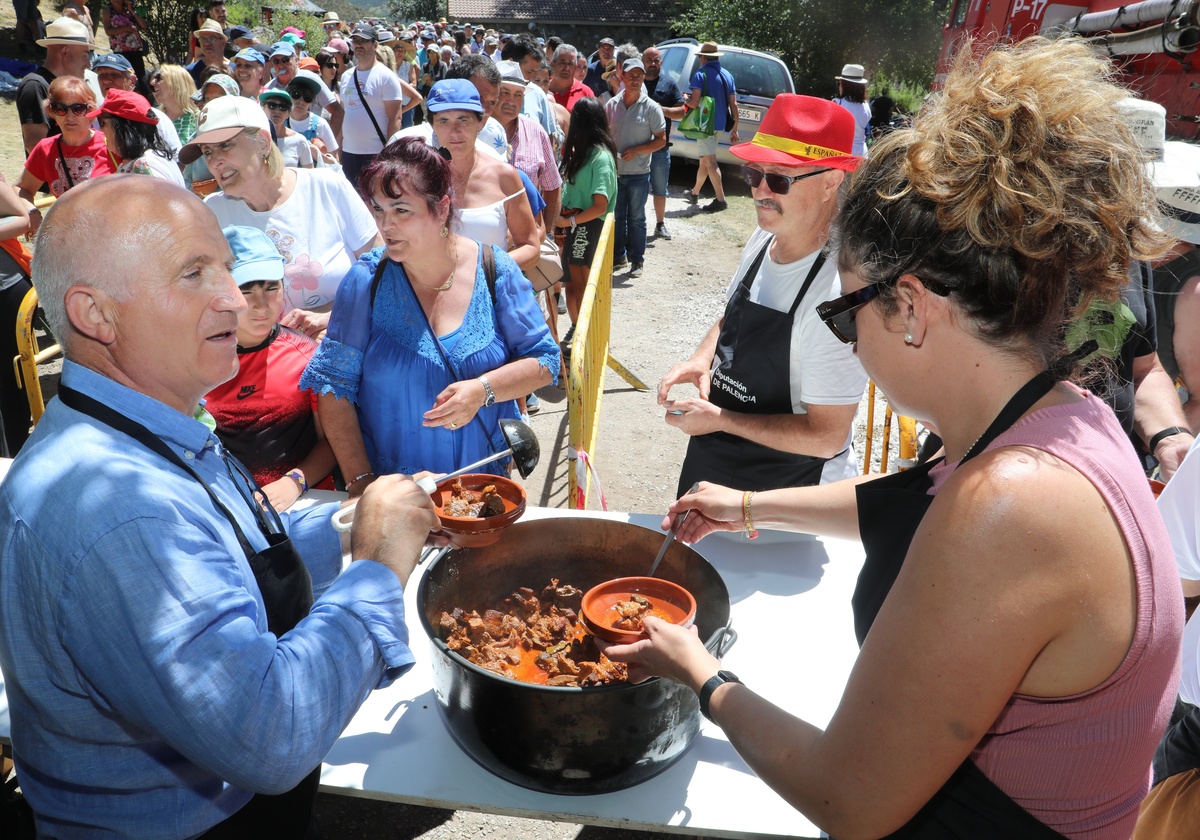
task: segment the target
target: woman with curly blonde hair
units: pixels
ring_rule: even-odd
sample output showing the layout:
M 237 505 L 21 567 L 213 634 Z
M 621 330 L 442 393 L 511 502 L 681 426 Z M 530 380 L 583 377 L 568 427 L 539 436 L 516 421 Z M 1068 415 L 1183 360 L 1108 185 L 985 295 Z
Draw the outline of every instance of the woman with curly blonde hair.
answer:
M 1035 40 L 973 59 L 965 49 L 940 94 L 910 129 L 888 135 L 856 171 L 840 213 L 839 263 L 844 294 L 817 310 L 839 339 L 856 344 L 860 360 L 897 410 L 928 422 L 945 441 L 944 456 L 899 474 L 751 494 L 703 483 L 671 510 L 695 509 L 679 536 L 693 542 L 713 531 L 769 526 L 863 541 L 866 559 L 852 603 L 861 650 L 838 708 L 824 730 L 778 709 L 727 674 L 691 633 L 648 617 L 646 641 L 607 649 L 610 658 L 631 662 L 631 676 L 660 675 L 688 684 L 746 761 L 763 779 L 833 837 L 1126 839 L 1148 788 L 1151 759 L 1175 702 L 1183 608 L 1173 554 L 1139 462 L 1112 412 L 1102 400 L 1066 381 L 1093 345 L 1068 346 L 1067 329 L 1093 301 L 1116 301 L 1131 261 L 1154 258 L 1164 250 L 1142 151 L 1122 119 L 1109 65 L 1081 44 Z

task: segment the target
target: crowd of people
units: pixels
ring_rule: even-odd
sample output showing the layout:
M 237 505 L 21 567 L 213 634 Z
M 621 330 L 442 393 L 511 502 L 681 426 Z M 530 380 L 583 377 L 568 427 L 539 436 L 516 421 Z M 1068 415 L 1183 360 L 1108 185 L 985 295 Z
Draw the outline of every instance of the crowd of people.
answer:
M 1112 84 L 1107 64 L 1077 44 L 1037 41 L 961 59 L 911 128 L 877 132 L 863 65 L 842 67 L 836 100 L 781 93 L 742 143 L 735 85 L 716 43 L 703 43 L 687 87 L 663 74 L 661 52 L 601 37 L 594 49 L 444 22 L 391 27 L 324 16 L 325 46 L 309 56 L 304 32 L 288 27 L 267 45 L 214 2 L 195 21 L 188 63 L 144 67 L 143 19 L 127 0 L 115 0 L 102 19 L 112 52 L 99 48 L 79 14 L 45 27 L 46 60 L 17 93 L 27 163 L 13 186 L 0 181 L 0 318 L 11 320 L 32 279 L 65 359 L 60 392 L 31 436 L 22 397 L 0 368 L 0 411 L 13 468 L 0 490 L 0 641 L 17 771 L 41 832 L 50 836 L 304 836 L 322 758 L 365 696 L 412 665 L 401 590 L 438 521 L 412 474 L 450 471 L 508 447 L 499 424 L 537 411 L 536 391 L 559 379 L 582 297 L 606 218 L 614 219 L 613 268 L 642 276 L 648 236 L 671 239 L 665 217 L 672 125 L 711 97 L 715 130 L 729 136 L 757 214 L 717 323 L 657 384 L 665 422 L 690 438 L 671 514 L 693 510 L 681 537 L 773 527 L 863 540 L 867 558 L 853 605 L 861 652 L 840 707 L 824 731 L 788 714 L 740 683 L 686 631 L 648 618 L 643 641 L 606 650 L 638 679 L 662 675 L 695 688 L 701 707 L 765 781 L 834 836 L 1129 838 L 1152 838 L 1189 806 L 1200 751 L 1195 638 L 1184 633 L 1183 592 L 1195 589 L 1194 442 L 1195 400 L 1183 405 L 1173 381 L 1200 377 L 1190 306 L 1196 291 L 1200 154 L 1165 137 L 1165 112 Z M 898 408 L 932 430 L 919 467 L 887 478 L 856 475 L 852 429 L 868 374 Z M 329 506 L 292 507 L 312 487 L 360 498 L 348 546 L 329 527 Z M 711 213 L 728 207 L 715 135 L 701 141 L 691 201 L 711 182 Z M 1164 479 L 1176 522 L 1164 530 L 1145 470 Z

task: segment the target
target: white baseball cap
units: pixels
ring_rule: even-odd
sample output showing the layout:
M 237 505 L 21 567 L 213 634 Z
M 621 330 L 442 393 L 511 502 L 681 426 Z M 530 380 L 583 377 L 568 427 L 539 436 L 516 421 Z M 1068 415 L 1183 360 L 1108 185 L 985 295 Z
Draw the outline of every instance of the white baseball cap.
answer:
M 199 112 L 196 134 L 179 151 L 179 160 L 185 165 L 194 161 L 200 156 L 200 144 L 222 143 L 232 139 L 247 128 L 270 131 L 270 124 L 263 108 L 254 100 L 239 96 L 224 96 L 211 101 Z

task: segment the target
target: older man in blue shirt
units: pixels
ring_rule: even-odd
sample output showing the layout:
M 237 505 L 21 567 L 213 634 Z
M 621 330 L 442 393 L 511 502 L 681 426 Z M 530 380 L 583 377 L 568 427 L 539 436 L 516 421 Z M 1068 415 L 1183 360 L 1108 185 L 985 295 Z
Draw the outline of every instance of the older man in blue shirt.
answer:
M 40 834 L 63 838 L 106 836 L 186 838 L 216 829 L 226 836 L 302 836 L 309 823 L 320 762 L 370 691 L 395 679 L 412 665 L 401 590 L 436 519 L 429 496 L 400 476 L 379 480 L 362 496 L 352 537 L 352 564 L 340 575 L 342 548 L 328 521 L 332 505 L 278 518 L 252 497 L 254 487 L 195 413 L 201 396 L 236 373 L 236 315 L 246 305 L 230 271 L 230 251 L 212 212 L 187 192 L 156 179 L 116 176 L 80 186 L 53 208 L 40 229 L 33 277 L 48 318 L 67 355 L 60 390 L 0 488 L 0 661 L 10 704 L 15 765 Z
M 614 255 L 613 267 L 618 268 L 629 262 L 631 278 L 642 275 L 647 234 L 645 207 L 650 185 L 650 171 L 652 154 L 666 145 L 666 123 L 662 108 L 644 91 L 645 68 L 640 58 L 627 58 L 621 66 L 621 78 L 624 83 L 624 89 L 605 104 L 605 110 L 618 152 L 617 170 L 618 188 L 615 212 Z

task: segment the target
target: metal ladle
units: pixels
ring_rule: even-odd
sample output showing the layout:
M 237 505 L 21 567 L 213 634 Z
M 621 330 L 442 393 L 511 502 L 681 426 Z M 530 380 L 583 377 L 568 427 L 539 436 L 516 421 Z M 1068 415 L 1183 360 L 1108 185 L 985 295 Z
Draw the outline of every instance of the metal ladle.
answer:
M 516 419 L 502 419 L 498 424 L 510 448 L 494 454 L 454 471 L 438 476 L 426 476 L 417 482 L 422 489 L 431 494 L 435 492 L 438 484 L 447 479 L 456 477 L 474 471 L 480 467 L 511 455 L 518 472 L 522 478 L 528 478 L 539 463 L 540 457 L 540 446 L 536 436 L 528 425 Z M 331 523 L 336 531 L 347 531 L 351 529 L 353 520 L 351 515 L 357 504 L 357 499 L 331 515 Z

